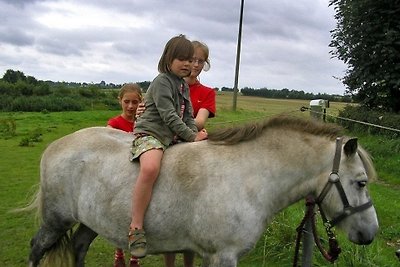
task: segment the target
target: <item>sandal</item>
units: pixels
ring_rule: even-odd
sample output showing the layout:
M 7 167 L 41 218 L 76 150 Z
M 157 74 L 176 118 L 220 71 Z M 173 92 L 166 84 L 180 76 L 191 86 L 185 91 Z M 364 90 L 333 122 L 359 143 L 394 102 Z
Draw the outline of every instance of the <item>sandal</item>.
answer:
M 130 254 L 138 258 L 142 258 L 146 256 L 147 250 L 147 244 L 145 236 L 145 231 L 142 229 L 135 229 L 130 231 L 128 235 L 129 245 Z

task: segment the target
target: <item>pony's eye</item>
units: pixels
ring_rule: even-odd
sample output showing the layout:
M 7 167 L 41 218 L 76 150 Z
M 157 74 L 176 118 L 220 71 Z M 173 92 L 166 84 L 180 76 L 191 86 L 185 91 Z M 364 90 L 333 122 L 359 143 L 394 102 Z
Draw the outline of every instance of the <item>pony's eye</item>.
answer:
M 357 184 L 360 188 L 364 188 L 367 184 L 367 181 L 358 181 Z

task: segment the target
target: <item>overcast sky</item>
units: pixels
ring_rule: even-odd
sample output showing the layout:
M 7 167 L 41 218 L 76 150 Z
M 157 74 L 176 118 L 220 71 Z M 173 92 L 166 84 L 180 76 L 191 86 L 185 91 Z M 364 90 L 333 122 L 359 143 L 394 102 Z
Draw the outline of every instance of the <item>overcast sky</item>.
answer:
M 41 80 L 98 83 L 103 80 L 108 83 L 118 83 L 150 81 L 157 75 L 157 65 L 165 44 L 170 38 L 179 34 L 185 34 L 190 40 L 199 40 L 204 42 L 210 47 L 211 70 L 200 75 L 201 82 L 211 87 L 234 87 L 236 53 L 240 10 L 240 0 L 72 0 L 0 0 L 0 77 L 9 69 L 17 70 Z M 334 9 L 329 6 L 329 0 L 245 0 L 244 11 L 239 87 L 279 89 L 285 88 L 314 93 L 343 94 L 345 89 L 337 77 L 343 77 L 346 67 L 342 62 L 331 56 L 329 44 L 331 40 L 330 31 L 335 28 Z

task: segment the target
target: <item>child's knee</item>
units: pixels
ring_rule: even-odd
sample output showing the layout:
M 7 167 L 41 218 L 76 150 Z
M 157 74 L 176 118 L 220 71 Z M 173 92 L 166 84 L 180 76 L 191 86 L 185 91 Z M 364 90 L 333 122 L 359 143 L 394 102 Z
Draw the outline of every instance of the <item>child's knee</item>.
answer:
M 157 179 L 159 171 L 159 170 L 160 169 L 155 166 L 151 166 L 141 169 L 141 175 L 144 180 L 148 182 L 155 181 Z

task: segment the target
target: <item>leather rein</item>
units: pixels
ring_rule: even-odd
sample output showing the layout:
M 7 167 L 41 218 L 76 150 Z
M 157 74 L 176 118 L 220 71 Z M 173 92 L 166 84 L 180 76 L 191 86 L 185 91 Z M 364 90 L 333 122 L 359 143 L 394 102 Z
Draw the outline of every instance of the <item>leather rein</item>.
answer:
M 306 197 L 306 212 L 304 217 L 300 224 L 296 229 L 297 233 L 294 262 L 292 266 L 297 267 L 298 256 L 299 252 L 301 237 L 304 230 L 304 226 L 308 218 L 311 220 L 312 232 L 315 243 L 321 253 L 326 260 L 332 263 L 337 259 L 341 251 L 341 249 L 338 244 L 337 240 L 332 228 L 348 216 L 367 209 L 373 205 L 371 200 L 359 206 L 354 207 L 350 205 L 347 197 L 340 180 L 339 169 L 341 157 L 343 138 L 339 137 L 336 140 L 336 147 L 332 171 L 329 176 L 329 178 L 324 188 L 316 199 L 310 195 Z M 340 197 L 343 204 L 343 208 L 342 212 L 332 219 L 328 220 L 322 208 L 322 203 L 325 197 L 333 185 L 337 188 Z M 318 205 L 318 208 L 329 239 L 329 250 L 327 251 L 324 249 L 317 234 L 315 219 L 315 205 Z

